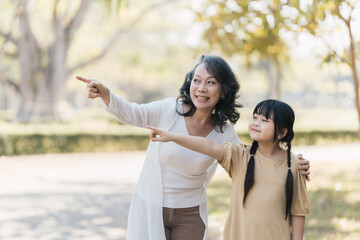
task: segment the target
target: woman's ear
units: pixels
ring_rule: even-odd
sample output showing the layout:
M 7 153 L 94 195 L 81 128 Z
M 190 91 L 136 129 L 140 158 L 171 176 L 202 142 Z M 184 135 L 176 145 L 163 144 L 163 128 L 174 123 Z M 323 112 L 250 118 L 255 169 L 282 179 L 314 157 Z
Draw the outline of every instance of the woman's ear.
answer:
M 284 128 L 280 130 L 278 135 L 278 139 L 280 140 L 286 136 L 288 132 L 288 129 L 286 128 Z

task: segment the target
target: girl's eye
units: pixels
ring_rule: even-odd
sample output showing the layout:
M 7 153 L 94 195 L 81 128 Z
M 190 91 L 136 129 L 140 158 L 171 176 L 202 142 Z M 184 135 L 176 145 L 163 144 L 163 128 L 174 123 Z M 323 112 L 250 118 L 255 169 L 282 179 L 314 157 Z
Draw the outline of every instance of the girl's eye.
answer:
M 193 83 L 194 82 L 196 83 L 200 81 L 197 79 L 193 79 Z

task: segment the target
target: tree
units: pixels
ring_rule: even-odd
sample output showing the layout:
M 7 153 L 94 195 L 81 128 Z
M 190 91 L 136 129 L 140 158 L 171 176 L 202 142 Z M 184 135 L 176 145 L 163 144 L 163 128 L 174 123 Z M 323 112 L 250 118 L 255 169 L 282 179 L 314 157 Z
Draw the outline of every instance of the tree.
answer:
M 210 0 L 203 6 L 198 9 L 194 9 L 198 16 L 198 20 L 204 24 L 205 30 L 203 37 L 210 47 L 218 47 L 227 55 L 239 54 L 245 56 L 247 61 L 247 65 L 250 66 L 255 55 L 266 63 L 269 78 L 270 92 L 269 97 L 280 98 L 281 90 L 281 64 L 289 60 L 288 49 L 286 42 L 282 35 L 286 30 L 290 28 L 292 14 L 291 10 L 285 2 L 280 0 L 266 1 L 267 0 L 257 1 Z
M 354 22 L 359 15 L 357 15 L 360 10 L 360 2 L 353 0 L 338 0 L 334 1 L 326 0 L 315 0 L 309 5 L 296 5 L 299 12 L 298 24 L 305 31 L 306 31 L 314 36 L 322 38 L 327 46 L 327 53 L 323 58 L 324 63 L 332 61 L 343 63 L 350 67 L 353 78 L 355 97 L 354 95 L 355 106 L 357 111 L 359 128 L 358 129 L 358 135 L 360 139 L 360 86 L 357 66 L 357 62 L 360 42 L 355 40 L 354 33 L 355 29 Z M 332 34 L 340 34 L 336 31 L 342 27 L 346 29 L 348 42 L 344 47 L 340 48 L 329 41 L 325 41 L 325 35 L 330 36 L 330 40 Z M 335 20 L 336 26 L 332 25 L 329 31 L 322 29 L 328 20 Z
M 95 0 L 81 0 L 77 1 L 77 7 L 75 12 L 71 11 L 74 2 L 69 1 L 55 0 L 51 1 L 52 7 L 51 19 L 52 35 L 48 37 L 53 40 L 46 46 L 40 44 L 40 42 L 34 34 L 28 8 L 29 0 L 12 1 L 12 7 L 14 8 L 13 25 L 18 25 L 18 33 L 15 27 L 6 32 L 0 28 L 0 40 L 5 44 L 12 44 L 16 50 L 8 51 L 3 48 L 0 51 L 10 57 L 18 59 L 20 67 L 20 82 L 18 86 L 20 94 L 20 105 L 17 114 L 18 121 L 25 122 L 37 120 L 45 121 L 60 120 L 62 119 L 61 105 L 65 103 L 66 82 L 71 73 L 79 69 L 95 62 L 104 57 L 109 50 L 113 47 L 117 40 L 132 29 L 145 15 L 149 11 L 165 3 L 157 3 L 149 5 L 141 10 L 135 17 L 127 22 L 126 26 L 120 27 L 110 38 L 107 44 L 96 56 L 92 56 L 83 61 L 71 66 L 68 63 L 68 55 L 75 35 L 82 24 L 91 4 L 97 1 Z M 110 9 L 114 7 L 118 9 L 122 5 L 123 1 L 119 0 L 97 0 Z

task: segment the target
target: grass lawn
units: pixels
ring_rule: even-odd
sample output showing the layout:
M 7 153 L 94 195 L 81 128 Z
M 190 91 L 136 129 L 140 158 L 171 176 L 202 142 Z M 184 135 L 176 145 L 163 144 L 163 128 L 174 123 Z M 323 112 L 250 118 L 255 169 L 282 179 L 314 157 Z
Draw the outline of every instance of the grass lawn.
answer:
M 360 161 L 349 161 L 341 163 L 341 159 L 337 162 L 333 161 L 329 162 L 315 160 L 311 162 L 311 182 L 308 183 L 308 193 L 311 205 L 311 209 L 310 213 L 306 218 L 305 235 L 304 239 L 311 240 L 356 240 L 360 238 Z M 208 188 L 209 209 L 210 214 L 224 224 L 227 216 L 227 212 L 230 199 L 231 183 L 226 174 L 216 175 Z

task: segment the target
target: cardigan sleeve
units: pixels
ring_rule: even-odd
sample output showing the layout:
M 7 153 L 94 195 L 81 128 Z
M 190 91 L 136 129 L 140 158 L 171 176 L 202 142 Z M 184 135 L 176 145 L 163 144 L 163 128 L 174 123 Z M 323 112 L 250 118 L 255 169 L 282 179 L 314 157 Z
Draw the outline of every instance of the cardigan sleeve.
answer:
M 122 123 L 140 127 L 146 128 L 147 125 L 155 127 L 158 127 L 160 118 L 168 111 L 172 108 L 176 108 L 175 107 L 176 100 L 172 98 L 167 98 L 163 100 L 151 102 L 152 103 L 143 104 L 131 103 L 121 97 L 110 92 L 110 103 L 107 107 L 103 102 L 104 107 L 108 112 L 112 114 Z

